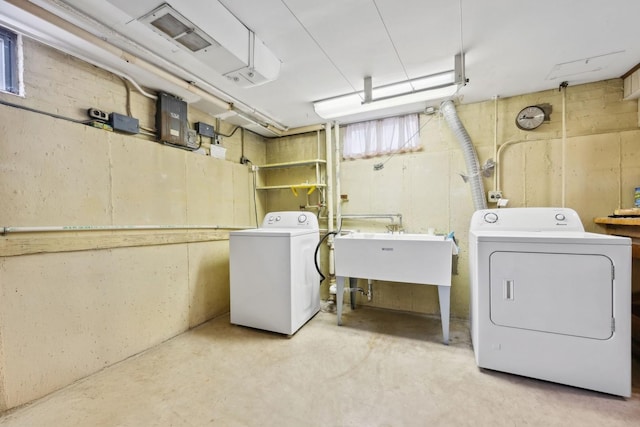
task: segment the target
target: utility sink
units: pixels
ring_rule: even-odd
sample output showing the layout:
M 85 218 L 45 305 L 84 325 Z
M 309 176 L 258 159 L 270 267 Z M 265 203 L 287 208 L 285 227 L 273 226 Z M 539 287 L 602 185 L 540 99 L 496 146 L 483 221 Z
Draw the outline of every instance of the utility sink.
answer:
M 334 241 L 335 268 L 337 291 L 338 324 L 342 325 L 342 306 L 344 294 L 344 281 L 345 277 L 434 285 L 438 286 L 444 344 L 448 344 L 450 292 L 452 265 L 452 256 L 457 253 L 457 247 L 453 241 L 445 236 L 422 234 L 371 233 L 357 232 L 336 237 Z
M 455 250 L 455 246 L 452 240 L 446 240 L 445 236 L 421 234 L 362 233 L 358 232 L 336 237 L 334 241 L 335 267 L 335 275 L 340 276 L 368 278 L 391 281 L 427 284 L 440 284 L 450 286 L 452 257 Z

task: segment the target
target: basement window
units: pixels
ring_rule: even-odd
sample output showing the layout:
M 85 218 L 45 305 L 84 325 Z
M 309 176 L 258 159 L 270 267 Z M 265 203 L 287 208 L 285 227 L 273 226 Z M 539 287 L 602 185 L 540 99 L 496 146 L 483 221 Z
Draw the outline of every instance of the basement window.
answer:
M 418 114 L 408 115 L 346 125 L 343 150 L 343 159 L 349 159 L 365 158 L 395 153 L 417 151 L 421 149 Z
M 20 36 L 6 28 L 0 27 L 0 91 L 21 95 L 21 61 Z

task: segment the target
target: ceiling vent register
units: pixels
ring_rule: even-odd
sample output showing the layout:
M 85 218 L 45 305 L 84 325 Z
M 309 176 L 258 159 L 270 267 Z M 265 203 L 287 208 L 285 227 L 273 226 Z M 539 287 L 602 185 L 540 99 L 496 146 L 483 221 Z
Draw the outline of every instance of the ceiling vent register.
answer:
M 250 87 L 262 84 L 276 79 L 280 71 L 280 61 L 253 32 L 246 27 L 226 9 L 219 2 L 215 2 L 219 7 L 208 9 L 206 25 L 217 32 L 214 36 L 197 25 L 169 4 L 165 3 L 137 19 L 157 34 L 179 47 L 188 51 L 201 61 L 240 86 L 245 87 Z

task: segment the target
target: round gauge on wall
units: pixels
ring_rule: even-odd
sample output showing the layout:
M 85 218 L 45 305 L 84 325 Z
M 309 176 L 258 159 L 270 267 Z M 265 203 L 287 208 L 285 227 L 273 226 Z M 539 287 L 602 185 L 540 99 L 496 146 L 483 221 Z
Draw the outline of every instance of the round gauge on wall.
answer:
M 521 110 L 518 114 L 516 118 L 515 122 L 518 128 L 524 130 L 533 130 L 540 126 L 544 122 L 545 118 L 545 112 L 541 107 L 537 106 L 528 106 Z

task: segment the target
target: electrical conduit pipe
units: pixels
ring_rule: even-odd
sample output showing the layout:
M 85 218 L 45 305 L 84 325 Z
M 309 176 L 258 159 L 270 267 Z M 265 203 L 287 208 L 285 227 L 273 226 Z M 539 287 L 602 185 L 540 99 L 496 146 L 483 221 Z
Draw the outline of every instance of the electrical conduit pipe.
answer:
M 340 186 L 341 182 L 340 169 L 341 161 L 339 129 L 339 125 L 337 121 L 334 124 L 334 155 L 333 159 L 334 163 L 335 179 L 334 183 L 335 191 L 336 226 L 337 230 L 340 231 L 342 223 L 341 200 L 341 196 L 340 194 L 341 190 Z
M 327 122 L 325 125 L 325 141 L 326 163 L 326 185 L 327 193 L 326 197 L 328 218 L 327 221 L 327 230 L 329 234 L 334 231 L 333 219 L 333 180 L 331 128 L 331 123 Z M 327 244 L 329 249 L 329 255 L 328 259 L 329 263 L 329 283 L 330 295 L 335 295 L 336 291 L 335 276 L 334 250 L 333 245 L 333 235 L 330 235 L 327 240 Z
M 460 120 L 457 114 L 453 101 L 448 100 L 441 103 L 440 110 L 448 125 L 456 137 L 460 145 L 465 161 L 470 184 L 471 192 L 475 210 L 487 209 L 484 187 L 480 170 L 479 161 L 470 137 Z
M 336 228 L 339 234 L 342 227 L 342 220 L 340 188 L 340 163 L 341 156 L 340 149 L 339 126 L 338 122 L 334 122 L 334 154 L 333 159 L 334 165 L 335 179 L 334 183 L 335 191 L 336 226 Z M 350 278 L 350 288 L 352 289 L 350 297 L 351 308 L 355 309 L 355 301 L 357 294 L 357 279 L 353 278 Z
M 60 232 L 98 231 L 116 231 L 139 230 L 173 230 L 206 229 L 216 230 L 233 229 L 231 230 L 240 229 L 255 228 L 252 226 L 237 226 L 215 225 L 67 225 L 63 226 L 10 226 L 0 227 L 0 235 L 4 235 L 12 233 L 37 233 Z

